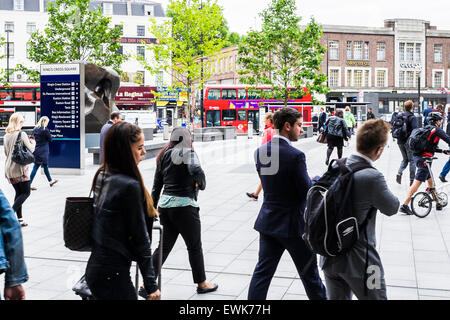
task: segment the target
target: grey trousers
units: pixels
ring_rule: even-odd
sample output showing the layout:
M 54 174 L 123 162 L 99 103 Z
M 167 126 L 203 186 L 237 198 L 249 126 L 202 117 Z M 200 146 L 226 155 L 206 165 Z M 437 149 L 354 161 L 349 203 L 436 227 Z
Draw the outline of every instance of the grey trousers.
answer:
M 352 300 L 352 296 L 354 293 L 359 300 L 387 300 L 386 289 L 386 284 L 383 276 L 380 280 L 380 288 L 374 289 L 368 289 L 367 295 L 365 295 L 364 286 L 364 282 L 362 277 L 353 277 L 343 273 L 335 273 L 323 270 L 325 276 L 327 296 L 328 300 Z
M 403 158 L 400 167 L 398 171 L 399 175 L 400 173 L 401 175 L 408 165 L 409 163 L 410 181 L 414 180 L 416 170 L 416 166 L 413 158 L 413 154 L 409 147 L 405 144 L 398 144 L 400 150 Z

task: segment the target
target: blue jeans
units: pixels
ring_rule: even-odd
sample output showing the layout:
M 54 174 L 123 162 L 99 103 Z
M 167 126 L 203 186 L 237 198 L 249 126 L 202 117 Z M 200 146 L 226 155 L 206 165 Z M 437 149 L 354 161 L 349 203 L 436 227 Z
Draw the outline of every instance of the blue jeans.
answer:
M 30 186 L 31 184 L 32 183 L 35 176 L 37 172 L 37 171 L 41 165 L 35 163 L 33 168 L 32 171 L 30 178 Z M 44 170 L 44 172 L 49 182 L 52 181 L 48 167 L 48 165 L 46 164 L 42 164 L 42 166 Z
M 445 178 L 448 173 L 449 173 L 450 169 L 450 158 L 444 166 L 440 175 L 441 176 Z

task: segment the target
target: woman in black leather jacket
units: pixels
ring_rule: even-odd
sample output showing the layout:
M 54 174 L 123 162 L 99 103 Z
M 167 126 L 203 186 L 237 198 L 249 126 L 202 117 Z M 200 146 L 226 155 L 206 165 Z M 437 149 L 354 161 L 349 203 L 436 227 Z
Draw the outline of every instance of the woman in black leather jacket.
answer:
M 140 128 L 130 123 L 120 122 L 111 127 L 106 134 L 104 142 L 104 155 L 103 162 L 95 175 L 93 182 L 95 209 L 95 216 L 93 226 L 93 249 L 86 268 L 86 281 L 95 299 L 100 300 L 137 300 L 136 292 L 130 277 L 130 269 L 132 261 L 136 261 L 142 274 L 144 286 L 148 294 L 147 299 L 152 300 L 160 299 L 160 292 L 157 285 L 153 264 L 148 230 L 151 230 L 154 217 L 157 213 L 153 206 L 153 202 L 145 187 L 137 165 L 142 159 L 146 152 L 144 146 L 144 136 Z
M 326 164 L 327 165 L 329 164 L 329 160 L 335 146 L 337 149 L 338 155 L 338 159 L 342 159 L 343 149 L 343 140 L 347 141 L 351 135 L 347 128 L 347 124 L 343 118 L 343 110 L 337 110 L 335 116 L 330 117 L 325 124 L 327 128 L 327 144 L 328 144 Z
M 201 228 L 197 198 L 198 190 L 204 190 L 206 185 L 205 176 L 196 154 L 193 149 L 191 135 L 188 129 L 181 127 L 177 127 L 172 132 L 169 143 L 161 150 L 156 159 L 157 164 L 152 193 L 154 203 L 160 213 L 160 223 L 164 228 L 163 239 L 162 262 L 166 260 L 176 241 L 179 234 L 181 234 L 186 244 L 194 281 L 197 285 L 197 293 L 205 293 L 214 291 L 218 288 L 217 284 L 206 283 L 205 271 L 201 240 Z M 160 252 L 158 247 L 154 256 L 154 265 L 155 271 Z M 164 189 L 160 197 L 161 191 L 164 186 Z

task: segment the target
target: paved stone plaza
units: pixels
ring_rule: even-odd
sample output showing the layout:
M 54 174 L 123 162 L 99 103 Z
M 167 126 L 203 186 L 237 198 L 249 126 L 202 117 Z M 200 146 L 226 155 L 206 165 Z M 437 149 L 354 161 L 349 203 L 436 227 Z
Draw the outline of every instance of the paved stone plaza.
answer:
M 162 269 L 162 299 L 198 300 L 203 299 L 222 299 L 227 300 L 246 299 L 251 275 L 257 261 L 258 245 L 258 233 L 252 228 L 262 202 L 262 193 L 258 202 L 249 200 L 244 192 L 255 191 L 259 181 L 253 162 L 253 151 L 259 146 L 260 138 L 248 139 L 245 135 L 233 140 L 210 142 L 198 142 L 194 144 L 206 173 L 207 187 L 199 196 L 204 257 L 208 281 L 219 283 L 219 289 L 213 293 L 202 295 L 196 294 L 184 243 L 181 236 Z M 23 230 L 26 261 L 30 278 L 25 285 L 27 300 L 79 300 L 70 288 L 83 274 L 89 254 L 70 251 L 64 247 L 62 236 L 62 219 L 66 196 L 88 196 L 91 180 L 98 166 L 93 164 L 92 155 L 86 153 L 86 171 L 84 176 L 53 176 L 60 181 L 50 189 L 44 175 L 37 174 L 34 185 L 38 188 L 25 203 L 23 209 L 24 218 L 30 225 Z M 434 211 L 425 219 L 399 214 L 389 218 L 378 213 L 377 222 L 377 245 L 384 265 L 389 299 L 450 299 L 450 212 L 448 208 L 438 213 Z M 268 298 L 274 300 L 303 300 L 307 298 L 292 261 L 286 252 L 279 265 L 269 291 Z M 404 172 L 403 185 L 396 184 L 395 177 L 401 158 L 399 148 L 392 141 L 375 165 L 386 177 L 391 190 L 403 201 L 407 190 L 408 170 Z M 305 152 L 310 175 L 321 175 L 326 169 L 325 162 L 326 146 L 316 142 L 315 137 L 301 140 L 293 145 Z M 155 167 L 155 159 L 142 161 L 140 166 L 147 188 L 151 188 Z M 1 187 L 11 204 L 15 195 L 13 189 L 4 178 Z M 433 164 L 434 172 L 438 174 L 448 157 L 440 154 L 440 159 Z M 344 150 L 344 156 L 349 155 L 355 146 L 355 138 Z M 4 153 L 0 150 L 0 175 L 4 176 Z M 163 140 L 158 133 L 156 140 Z M 154 238 L 159 238 L 155 231 Z M 3 286 L 3 276 L 0 280 Z

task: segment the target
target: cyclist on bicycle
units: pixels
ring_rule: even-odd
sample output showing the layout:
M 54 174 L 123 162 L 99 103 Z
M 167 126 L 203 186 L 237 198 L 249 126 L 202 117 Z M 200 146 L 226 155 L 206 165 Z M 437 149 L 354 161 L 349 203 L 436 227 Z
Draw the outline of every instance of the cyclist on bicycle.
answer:
M 409 206 L 412 197 L 423 182 L 427 181 L 429 187 L 434 199 L 437 200 L 434 190 L 433 180 L 432 179 L 428 168 L 425 163 L 425 157 L 433 158 L 435 152 L 448 154 L 448 151 L 443 151 L 442 149 L 438 149 L 439 140 L 441 139 L 450 145 L 450 137 L 440 128 L 443 118 L 440 112 L 432 112 L 428 114 L 428 126 L 432 126 L 431 136 L 428 139 L 430 143 L 427 143 L 426 151 L 418 154 L 413 154 L 414 159 L 417 169 L 414 181 L 409 190 L 403 205 L 401 206 L 399 211 L 409 215 L 413 214 Z M 436 210 L 442 210 L 442 206 L 437 201 Z

